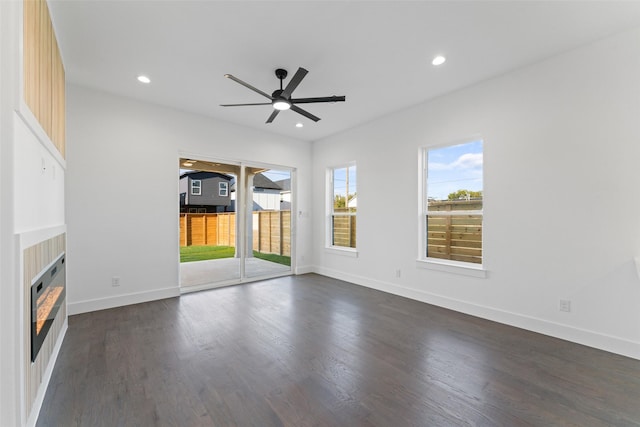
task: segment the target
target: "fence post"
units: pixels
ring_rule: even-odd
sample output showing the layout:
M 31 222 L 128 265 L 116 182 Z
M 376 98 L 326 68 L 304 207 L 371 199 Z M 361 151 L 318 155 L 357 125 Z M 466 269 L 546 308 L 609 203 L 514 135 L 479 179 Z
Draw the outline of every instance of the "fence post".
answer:
M 278 211 L 279 221 L 279 232 L 280 236 L 279 255 L 283 256 L 283 251 L 284 243 L 283 245 L 284 240 L 283 231 L 283 211 Z

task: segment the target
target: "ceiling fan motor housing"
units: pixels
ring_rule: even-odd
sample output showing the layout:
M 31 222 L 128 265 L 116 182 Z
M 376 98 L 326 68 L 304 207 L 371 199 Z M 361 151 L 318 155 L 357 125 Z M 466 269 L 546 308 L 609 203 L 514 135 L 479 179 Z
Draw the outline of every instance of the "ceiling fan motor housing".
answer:
M 283 69 L 280 68 L 275 70 L 275 73 L 278 79 L 282 80 L 286 78 L 288 74 L 288 72 L 284 69 Z

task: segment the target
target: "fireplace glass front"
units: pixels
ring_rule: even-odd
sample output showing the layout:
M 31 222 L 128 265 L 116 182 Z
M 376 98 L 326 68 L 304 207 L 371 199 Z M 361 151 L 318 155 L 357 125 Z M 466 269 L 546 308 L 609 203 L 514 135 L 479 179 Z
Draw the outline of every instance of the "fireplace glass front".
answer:
M 65 297 L 65 255 L 63 252 L 55 261 L 46 268 L 32 281 L 31 292 L 31 361 L 35 361 L 48 332 Z

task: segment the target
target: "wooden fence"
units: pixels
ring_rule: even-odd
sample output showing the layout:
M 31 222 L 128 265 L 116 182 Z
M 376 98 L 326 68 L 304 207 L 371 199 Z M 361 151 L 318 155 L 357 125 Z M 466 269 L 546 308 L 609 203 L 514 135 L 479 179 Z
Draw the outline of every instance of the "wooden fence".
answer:
M 228 246 L 235 247 L 236 233 L 236 213 L 180 213 L 180 246 Z M 259 252 L 291 256 L 291 211 L 258 211 L 253 213 L 253 249 Z
M 259 211 L 253 213 L 253 250 L 263 253 L 269 253 L 281 255 L 290 256 L 291 252 L 291 211 Z
M 356 247 L 356 215 L 333 215 L 333 245 L 338 246 L 354 248 Z
M 476 263 L 482 263 L 482 214 L 473 213 L 457 215 L 444 214 L 438 215 L 438 212 L 473 211 L 482 209 L 482 200 L 457 200 L 453 201 L 429 202 L 429 210 L 434 215 L 427 215 L 426 221 L 427 231 L 427 256 L 430 257 Z

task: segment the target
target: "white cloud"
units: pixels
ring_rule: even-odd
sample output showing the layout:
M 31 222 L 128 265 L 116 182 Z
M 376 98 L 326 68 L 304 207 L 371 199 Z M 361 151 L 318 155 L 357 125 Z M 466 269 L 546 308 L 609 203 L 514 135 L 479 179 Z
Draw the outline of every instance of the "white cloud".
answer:
M 428 166 L 430 170 L 455 170 L 474 169 L 482 167 L 483 163 L 483 153 L 465 153 L 452 162 L 450 163 L 429 162 Z

